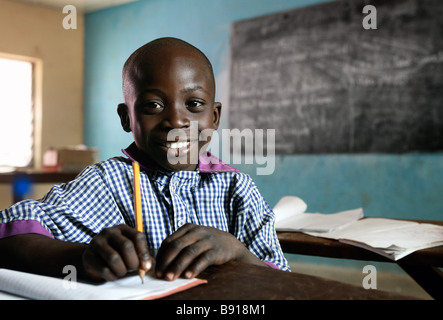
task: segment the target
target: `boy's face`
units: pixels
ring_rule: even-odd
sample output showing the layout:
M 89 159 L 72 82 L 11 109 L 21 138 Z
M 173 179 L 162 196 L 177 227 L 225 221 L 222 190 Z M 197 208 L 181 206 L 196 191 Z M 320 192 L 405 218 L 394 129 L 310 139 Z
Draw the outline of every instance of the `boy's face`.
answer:
M 169 171 L 190 170 L 195 170 L 197 165 L 195 155 L 204 152 L 209 140 L 199 141 L 199 134 L 202 130 L 209 129 L 216 130 L 219 124 L 221 104 L 214 101 L 215 87 L 211 71 L 201 56 L 192 51 L 177 48 L 173 50 L 163 50 L 149 55 L 149 59 L 145 59 L 139 62 L 129 78 L 129 88 L 125 93 L 125 104 L 119 104 L 118 111 L 124 131 L 132 131 L 135 142 L 138 148 L 149 161 Z M 180 129 L 182 134 L 179 138 L 172 134 L 168 139 L 168 133 L 175 129 Z M 167 160 L 169 151 L 169 158 L 173 157 L 174 161 Z M 197 123 L 198 133 L 195 129 Z

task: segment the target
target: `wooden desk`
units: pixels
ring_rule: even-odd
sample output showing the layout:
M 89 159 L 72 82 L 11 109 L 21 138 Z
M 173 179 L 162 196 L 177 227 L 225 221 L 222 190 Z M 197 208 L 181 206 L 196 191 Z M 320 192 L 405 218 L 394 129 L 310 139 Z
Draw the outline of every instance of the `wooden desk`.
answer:
M 212 266 L 202 273 L 199 278 L 207 279 L 208 283 L 164 298 L 164 300 L 278 300 L 348 300 L 392 300 L 415 299 L 409 297 L 379 290 L 374 290 L 313 276 L 276 270 L 265 266 L 258 266 L 235 262 L 230 262 L 220 266 Z
M 38 183 L 58 183 L 67 182 L 73 180 L 78 174 L 78 172 L 46 172 L 30 170 L 25 171 L 17 171 L 5 173 L 0 173 L 0 183 L 4 183 L 12 185 L 20 178 L 25 178 L 30 181 L 31 184 Z M 23 200 L 23 198 L 13 193 L 13 203 Z
M 435 299 L 443 299 L 443 274 L 438 268 L 443 267 L 443 246 L 425 249 L 417 251 L 397 261 L 393 261 L 382 256 L 367 250 L 347 244 L 342 243 L 336 240 L 316 237 L 301 233 L 291 232 L 279 232 L 277 233 L 283 252 L 288 253 L 334 258 L 385 262 L 396 263 L 404 270 Z M 420 222 L 443 225 L 443 221 L 417 221 Z

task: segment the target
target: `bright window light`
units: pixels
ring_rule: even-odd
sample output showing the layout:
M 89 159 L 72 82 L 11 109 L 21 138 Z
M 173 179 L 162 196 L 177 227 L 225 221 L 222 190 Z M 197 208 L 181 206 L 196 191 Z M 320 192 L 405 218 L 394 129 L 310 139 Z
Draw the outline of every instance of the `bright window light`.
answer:
M 32 73 L 33 67 L 32 63 L 25 61 L 0 58 L 0 166 L 25 167 L 30 165 L 33 159 L 33 77 Z

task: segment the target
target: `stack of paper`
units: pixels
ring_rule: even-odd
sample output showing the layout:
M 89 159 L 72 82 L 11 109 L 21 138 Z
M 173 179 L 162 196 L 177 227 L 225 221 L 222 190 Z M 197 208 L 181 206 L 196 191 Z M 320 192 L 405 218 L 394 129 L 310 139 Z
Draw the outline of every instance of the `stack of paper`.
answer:
M 366 218 L 352 224 L 346 228 L 323 236 L 339 240 L 341 242 L 364 248 L 377 253 L 395 261 L 400 259 L 418 250 L 443 245 L 443 226 L 416 222 L 382 218 Z
M 276 216 L 276 231 L 288 231 L 301 232 L 315 236 L 333 239 L 369 250 L 377 253 L 395 261 L 415 251 L 422 249 L 443 245 L 443 226 L 401 220 L 382 218 L 363 218 L 363 210 L 359 209 L 340 212 L 333 214 L 305 213 L 307 206 L 300 198 L 288 196 L 281 199 L 274 209 Z

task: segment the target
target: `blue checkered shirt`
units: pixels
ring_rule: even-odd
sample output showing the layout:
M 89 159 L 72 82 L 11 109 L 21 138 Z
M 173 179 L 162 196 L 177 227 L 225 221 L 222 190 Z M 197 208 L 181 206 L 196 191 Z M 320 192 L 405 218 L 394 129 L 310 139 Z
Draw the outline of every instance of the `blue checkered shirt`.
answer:
M 198 171 L 187 171 L 169 172 L 142 170 L 140 178 L 144 229 L 148 243 L 148 247 L 155 252 L 165 238 L 186 223 L 209 226 L 223 230 L 232 234 L 254 254 L 263 261 L 272 263 L 282 270 L 289 270 L 288 264 L 282 252 L 275 232 L 273 212 L 261 195 L 253 181 L 248 175 L 237 172 L 226 172 L 206 173 Z M 122 157 L 116 157 L 88 167 L 74 180 L 67 183 L 55 185 L 41 200 L 24 200 L 0 212 L 0 223 L 13 227 L 15 222 L 38 224 L 42 231 L 27 231 L 44 234 L 64 241 L 87 243 L 104 228 L 122 224 L 135 226 L 133 202 L 133 179 L 132 160 Z M 0 238 L 5 236 L 2 232 L 0 227 Z

